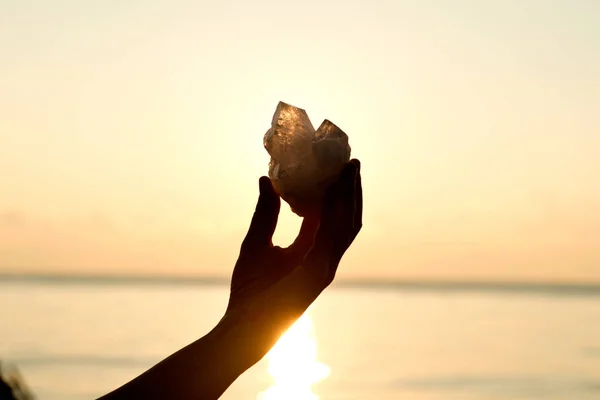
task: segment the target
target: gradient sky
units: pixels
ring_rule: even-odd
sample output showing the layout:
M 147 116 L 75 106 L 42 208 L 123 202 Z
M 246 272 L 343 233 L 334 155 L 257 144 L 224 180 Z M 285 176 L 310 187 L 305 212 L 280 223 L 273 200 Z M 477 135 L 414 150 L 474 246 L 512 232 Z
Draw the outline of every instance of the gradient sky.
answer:
M 446 1 L 438 0 L 300 1 L 70 0 L 0 0 L 0 272 L 49 272 L 229 275 L 256 202 L 258 178 L 267 172 L 268 156 L 261 143 L 279 99 L 306 109 L 315 126 L 327 117 L 349 134 L 354 156 L 362 160 L 365 204 L 364 229 L 342 263 L 340 278 L 600 280 L 600 2 L 593 0 Z M 301 221 L 283 206 L 276 241 L 285 245 L 293 239 Z

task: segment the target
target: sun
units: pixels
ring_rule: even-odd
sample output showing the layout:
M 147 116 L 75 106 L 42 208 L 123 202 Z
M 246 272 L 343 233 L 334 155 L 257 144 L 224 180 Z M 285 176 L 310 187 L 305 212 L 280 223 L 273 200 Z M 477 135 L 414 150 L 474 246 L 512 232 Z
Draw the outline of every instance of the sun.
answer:
M 267 355 L 269 375 L 273 378 L 273 385 L 258 395 L 258 400 L 318 400 L 318 396 L 312 393 L 311 386 L 329 376 L 330 368 L 317 360 L 317 343 L 314 333 L 314 324 L 306 313 L 285 333 Z

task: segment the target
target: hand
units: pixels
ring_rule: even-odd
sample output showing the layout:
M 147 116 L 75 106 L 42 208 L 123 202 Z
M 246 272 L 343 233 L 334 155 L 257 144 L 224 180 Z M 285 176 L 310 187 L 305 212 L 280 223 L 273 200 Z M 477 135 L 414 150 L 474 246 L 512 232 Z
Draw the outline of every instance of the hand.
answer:
M 209 333 L 163 360 L 133 380 L 106 395 L 103 399 L 117 400 L 134 398 L 155 399 L 175 398 L 215 400 L 246 370 L 265 355 L 289 326 L 297 319 L 333 280 L 341 258 L 362 227 L 362 194 L 359 161 L 353 160 L 345 166 L 338 179 L 325 194 L 321 214 L 305 217 L 297 240 L 287 249 L 272 245 L 272 238 L 277 222 L 281 202 L 267 177 L 261 177 L 259 201 L 233 273 L 230 300 L 225 316 Z
M 280 200 L 267 176 L 259 180 L 260 195 L 249 230 L 242 244 L 240 254 L 233 273 L 230 298 L 226 315 L 243 314 L 245 320 L 253 325 L 255 331 L 265 334 L 265 341 L 256 355 L 260 359 L 279 337 L 309 306 L 333 280 L 342 256 L 356 237 L 362 226 L 362 191 L 359 160 L 352 160 L 344 167 L 338 179 L 328 190 L 324 198 L 320 215 L 310 215 L 305 217 L 298 237 L 289 248 L 273 246 L 272 239 L 277 223 L 280 206 Z

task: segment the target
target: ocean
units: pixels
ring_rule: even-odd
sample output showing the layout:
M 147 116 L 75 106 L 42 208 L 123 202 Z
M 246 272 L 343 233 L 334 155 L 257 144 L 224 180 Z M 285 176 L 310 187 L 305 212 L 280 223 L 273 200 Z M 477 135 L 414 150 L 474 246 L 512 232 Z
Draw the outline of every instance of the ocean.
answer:
M 259 400 L 347 400 L 364 399 L 443 400 L 600 399 L 600 289 L 483 287 L 389 286 L 332 287 L 325 292 L 268 356 L 239 378 L 223 396 L 224 400 L 254 399 Z M 222 284 L 181 284 L 176 282 L 48 280 L 11 279 L 0 281 L 0 359 L 16 367 L 39 400 L 59 400 L 93 399 L 119 386 L 171 353 L 206 333 L 221 317 L 227 301 L 228 287 Z

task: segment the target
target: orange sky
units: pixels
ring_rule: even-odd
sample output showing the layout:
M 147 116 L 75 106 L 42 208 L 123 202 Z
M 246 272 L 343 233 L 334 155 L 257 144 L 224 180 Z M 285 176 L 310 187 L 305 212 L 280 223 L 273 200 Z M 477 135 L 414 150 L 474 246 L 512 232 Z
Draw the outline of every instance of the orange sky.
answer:
M 258 177 L 267 172 L 268 155 L 261 145 L 279 99 L 306 109 L 316 126 L 327 117 L 349 134 L 354 156 L 363 162 L 365 209 L 363 232 L 344 260 L 339 277 L 489 279 L 600 280 L 600 49 L 599 2 L 589 1 L 548 3 L 541 0 L 490 2 L 423 0 L 329 2 L 161 1 L 80 2 L 75 0 L 22 2 L 0 1 L 0 272 L 49 272 L 229 275 L 256 201 Z M 284 206 L 277 239 L 288 244 L 301 222 Z

